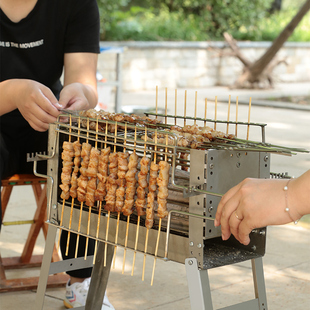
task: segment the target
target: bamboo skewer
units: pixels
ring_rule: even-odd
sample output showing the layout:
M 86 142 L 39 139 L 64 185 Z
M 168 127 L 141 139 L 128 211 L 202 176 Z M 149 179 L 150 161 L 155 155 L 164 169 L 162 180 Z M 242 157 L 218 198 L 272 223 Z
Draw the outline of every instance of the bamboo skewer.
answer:
M 108 211 L 107 225 L 106 228 L 106 241 L 108 240 L 109 224 L 110 219 L 110 215 L 111 211 Z M 116 152 L 116 146 L 117 128 L 117 122 L 115 122 L 115 129 L 114 146 L 114 152 Z M 104 267 L 106 267 L 107 251 L 107 242 L 105 243 L 104 260 Z M 118 233 L 118 229 L 119 221 L 118 221 L 116 230 L 117 230 Z M 115 243 L 117 243 L 117 237 L 116 235 Z M 107 128 L 106 126 L 106 130 L 107 132 Z M 106 125 L 107 127 L 107 122 Z M 115 255 L 115 250 L 114 253 Z M 116 249 L 116 246 L 115 247 Z
M 186 116 L 187 102 L 187 90 L 185 90 L 184 106 L 184 127 L 186 124 Z
M 238 95 L 236 98 L 236 119 L 235 134 L 236 138 L 237 136 L 237 128 L 238 124 L 237 126 L 238 120 Z
M 63 219 L 64 211 L 65 199 L 63 199 L 61 214 L 60 225 L 61 227 L 63 224 Z M 70 119 L 69 123 L 70 125 L 69 132 L 69 142 L 71 142 L 71 133 L 72 119 L 70 114 L 69 119 Z M 57 248 L 59 251 L 60 246 L 61 234 L 61 228 L 59 231 L 58 244 Z
M 149 232 L 149 228 L 147 228 L 146 236 L 145 240 L 144 255 L 143 264 L 142 277 L 142 281 L 144 281 L 145 269 L 146 257 L 148 242 Z M 155 130 L 155 146 L 154 151 L 155 149 L 154 156 L 154 163 L 156 163 L 157 157 L 157 130 Z
M 85 253 L 84 257 L 85 261 L 87 259 L 88 249 L 89 239 L 90 225 L 91 212 L 92 208 L 93 207 L 89 206 L 88 218 L 87 229 L 87 236 L 86 240 Z M 96 130 L 96 134 L 95 149 L 97 149 L 98 132 L 98 117 L 97 115 Z M 94 262 L 95 260 L 95 254 L 94 256 Z M 97 241 L 96 242 L 97 244 Z
M 204 127 L 206 127 L 206 123 L 207 113 L 207 98 L 205 98 L 205 106 L 204 121 Z
M 77 237 L 76 241 L 75 258 L 77 258 L 78 249 L 79 245 L 79 240 L 80 234 L 79 234 L 81 227 L 82 212 L 83 208 L 83 201 L 81 202 L 79 218 L 78 229 Z M 87 118 L 87 133 L 86 137 L 87 135 L 86 143 L 88 143 L 89 133 L 89 118 Z
M 72 198 L 70 214 L 69 225 L 69 232 L 68 230 L 67 240 L 66 251 L 65 255 L 68 256 L 69 245 L 70 241 L 71 232 L 70 231 L 72 224 L 73 209 L 74 203 L 74 198 Z M 79 117 L 78 126 L 78 136 L 77 140 L 79 143 L 80 131 L 80 119 Z
M 250 123 L 251 106 L 251 98 L 250 96 L 249 103 L 248 118 L 247 134 L 247 138 L 246 140 L 250 139 L 249 138 Z
M 165 90 L 165 124 L 167 124 L 167 87 Z
M 230 114 L 231 99 L 231 95 L 229 95 L 228 109 L 227 116 L 227 125 L 226 134 L 230 133 L 229 132 L 229 128 Z
M 154 256 L 153 268 L 152 272 L 151 285 L 152 287 L 154 280 L 155 268 L 156 264 L 156 260 L 158 253 L 159 242 L 160 238 L 161 226 L 162 222 L 162 218 L 160 217 L 159 219 L 158 234 L 157 238 L 155 251 Z M 166 135 L 166 140 L 165 157 L 165 161 L 167 161 L 167 155 L 168 151 L 167 147 L 168 143 L 168 135 Z
M 217 96 L 215 96 L 215 109 L 214 124 L 214 130 L 216 130 L 217 124 Z
M 195 105 L 194 120 L 194 125 L 196 125 L 197 110 L 197 90 L 195 93 Z
M 175 89 L 175 125 L 177 125 L 177 89 Z

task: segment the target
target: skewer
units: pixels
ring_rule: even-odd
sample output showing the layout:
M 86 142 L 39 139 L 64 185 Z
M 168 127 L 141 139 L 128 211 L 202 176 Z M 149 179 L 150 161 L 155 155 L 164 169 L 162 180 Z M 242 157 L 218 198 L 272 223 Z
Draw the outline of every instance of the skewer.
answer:
M 165 124 L 167 124 L 167 87 L 165 90 Z
M 175 89 L 175 125 L 177 125 L 177 89 Z
M 205 107 L 204 120 L 205 118 L 204 123 L 204 127 L 206 127 L 206 123 L 207 113 L 207 98 L 205 98 Z
M 79 240 L 80 234 L 79 234 L 81 226 L 82 213 L 83 207 L 83 201 L 81 202 L 79 218 L 78 229 L 77 237 L 76 241 L 75 258 L 77 258 L 78 249 L 79 245 Z M 89 131 L 89 118 L 87 118 L 87 136 L 86 143 L 88 143 Z
M 127 130 L 127 123 L 125 123 L 124 141 L 124 145 L 123 152 L 126 153 L 126 146 Z M 118 233 L 119 229 L 118 230 L 120 216 L 120 212 L 118 212 L 118 216 L 117 223 L 118 223 L 116 231 L 116 236 L 115 243 L 117 244 L 118 237 Z M 118 246 L 115 246 L 114 251 L 113 268 L 115 268 L 116 252 L 116 247 Z M 128 226 L 129 222 L 130 217 L 128 216 L 127 223 Z
M 158 249 L 160 236 L 162 220 L 162 217 L 160 217 L 159 220 L 158 233 L 156 245 L 154 256 L 154 260 L 152 274 L 151 282 L 151 286 L 153 285 L 154 279 L 155 270 L 157 254 L 158 254 Z M 165 160 L 167 163 L 167 156 L 168 148 L 167 150 L 168 140 L 168 135 L 166 135 L 166 141 L 165 156 Z M 169 179 L 169 174 L 168 177 Z
M 187 90 L 185 90 L 184 106 L 184 127 L 186 124 L 186 113 L 187 99 Z
M 90 224 L 90 220 L 92 207 L 90 205 L 89 208 L 88 216 L 87 231 L 87 236 L 86 240 L 85 253 L 84 258 L 86 261 L 87 257 L 88 251 L 89 238 Z M 98 131 L 98 116 L 97 114 L 96 130 L 96 134 L 95 149 L 97 150 Z M 95 255 L 94 257 L 94 262 L 95 260 Z M 97 241 L 96 242 L 97 244 Z
M 143 264 L 142 277 L 142 281 L 144 281 L 145 267 L 146 259 L 146 255 L 148 243 L 149 232 L 149 228 L 147 228 L 146 236 L 145 240 L 144 255 Z M 156 154 L 157 148 L 157 130 L 155 130 L 155 146 L 154 151 L 155 149 L 154 156 L 154 163 L 156 163 L 157 153 Z
M 138 241 L 139 230 L 140 222 L 140 211 L 138 211 L 137 227 L 136 232 L 135 249 L 134 253 L 132 270 L 131 275 L 133 275 L 134 269 L 135 260 L 136 256 L 136 252 Z M 126 253 L 127 241 L 128 237 L 128 233 L 129 221 L 127 223 L 126 233 L 125 244 L 124 254 L 123 265 L 123 271 L 124 269 L 125 259 Z M 147 127 L 145 127 L 144 144 L 144 152 L 143 157 L 147 156 L 146 155 L 146 150 L 147 132 Z M 145 196 L 145 192 L 144 190 L 144 194 Z M 139 168 L 142 169 L 142 168 L 143 167 Z M 141 174 L 141 171 L 140 172 Z
M 109 227 L 110 215 L 110 209 L 108 212 L 108 216 L 106 230 L 106 242 L 108 238 Z M 114 152 L 116 152 L 116 145 L 117 129 L 117 122 L 115 122 L 115 129 L 114 146 Z M 104 265 L 104 267 L 106 267 L 107 249 L 107 241 L 105 244 Z M 118 220 L 117 227 L 117 231 L 118 233 L 118 228 L 119 222 Z M 115 243 L 117 243 L 117 237 L 116 235 Z M 115 255 L 115 250 L 114 253 Z M 107 127 L 107 124 L 106 125 Z
M 236 98 L 236 119 L 235 134 L 236 138 L 237 136 L 237 127 L 238 123 L 237 125 L 238 119 L 238 95 Z
M 247 134 L 247 138 L 246 140 L 250 139 L 249 138 L 250 123 L 250 119 L 251 107 L 251 96 L 249 100 L 249 104 L 248 119 Z
M 60 224 L 60 228 L 63 224 L 63 219 L 64 211 L 65 199 L 63 199 L 61 214 Z M 70 125 L 69 132 L 69 142 L 71 142 L 71 133 L 72 119 L 70 114 L 69 119 L 70 119 L 69 123 Z M 59 251 L 61 236 L 61 228 L 59 231 L 58 244 L 57 248 Z
M 71 230 L 72 223 L 73 209 L 74 203 L 74 199 L 72 196 L 71 208 L 70 213 L 69 224 L 69 228 L 67 238 L 67 242 L 65 255 L 68 256 L 69 245 L 71 233 L 70 228 Z M 79 143 L 80 135 L 80 121 L 81 121 L 79 117 L 78 126 L 78 136 L 77 140 Z
M 229 131 L 229 127 L 230 113 L 231 99 L 231 95 L 229 95 L 228 109 L 227 116 L 227 128 L 226 133 L 227 135 Z
M 217 122 L 217 96 L 215 96 L 215 114 L 214 121 L 215 119 L 214 126 L 214 130 L 216 130 Z
M 156 108 L 156 118 L 157 120 L 158 108 L 158 86 L 156 86 L 156 102 L 155 100 Z
M 197 90 L 195 93 L 195 112 L 194 116 L 195 120 L 194 121 L 194 125 L 196 125 L 197 110 Z

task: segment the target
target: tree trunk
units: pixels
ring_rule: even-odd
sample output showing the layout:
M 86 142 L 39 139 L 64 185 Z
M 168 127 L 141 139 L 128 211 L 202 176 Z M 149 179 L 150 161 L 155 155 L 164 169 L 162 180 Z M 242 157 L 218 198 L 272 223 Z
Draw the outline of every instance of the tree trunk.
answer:
M 264 71 L 271 62 L 277 53 L 293 32 L 294 30 L 305 15 L 310 9 L 310 0 L 307 0 L 294 17 L 290 22 L 273 42 L 269 49 L 256 61 L 249 66 L 246 66 L 244 72 L 238 79 L 236 83 L 236 87 L 243 87 L 246 82 L 250 82 L 252 84 L 259 82 L 262 75 Z

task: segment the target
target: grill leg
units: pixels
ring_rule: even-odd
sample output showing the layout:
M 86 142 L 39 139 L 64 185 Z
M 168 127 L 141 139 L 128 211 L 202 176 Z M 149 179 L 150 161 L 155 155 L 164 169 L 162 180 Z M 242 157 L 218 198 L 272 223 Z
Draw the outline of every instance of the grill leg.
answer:
M 213 310 L 212 300 L 208 274 L 208 270 L 198 270 L 198 263 L 196 258 L 189 258 L 185 260 L 185 264 L 188 284 L 190 299 L 191 309 L 209 310 Z
M 41 266 L 40 274 L 37 291 L 36 296 L 35 305 L 35 309 L 38 310 L 43 309 L 46 287 L 49 275 L 49 271 L 51 262 L 51 258 L 53 253 L 55 241 L 57 230 L 57 228 L 53 226 L 49 226 L 49 228 L 47 234 L 44 253 Z
M 262 257 L 259 258 L 253 259 L 251 260 L 253 276 L 254 288 L 255 292 L 255 296 L 258 300 L 259 308 L 261 310 L 267 310 L 267 301 L 264 276 L 263 268 L 263 264 Z
M 101 310 L 103 300 L 107 285 L 110 272 L 110 269 L 112 261 L 114 249 L 114 245 L 107 244 L 106 268 L 104 265 L 104 259 L 105 243 L 99 242 L 95 263 L 92 274 L 91 279 L 90 286 L 85 306 L 85 310 Z

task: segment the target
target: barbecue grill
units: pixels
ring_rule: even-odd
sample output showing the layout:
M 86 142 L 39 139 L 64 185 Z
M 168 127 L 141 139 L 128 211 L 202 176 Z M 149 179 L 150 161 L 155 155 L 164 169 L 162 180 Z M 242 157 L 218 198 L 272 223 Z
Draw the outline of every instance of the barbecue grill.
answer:
M 62 114 L 58 121 L 50 126 L 48 154 L 29 154 L 28 161 L 34 161 L 34 168 L 36 175 L 36 161 L 41 160 L 48 160 L 48 222 L 50 226 L 51 235 L 46 242 L 54 244 L 57 229 L 91 238 L 97 240 L 94 258 L 90 259 L 86 257 L 62 262 L 69 268 L 77 269 L 94 262 L 97 276 L 92 280 L 90 294 L 93 295 L 99 275 L 105 280 L 100 284 L 101 292 L 105 290 L 113 254 L 120 247 L 124 248 L 124 256 L 123 271 L 126 260 L 126 251 L 130 250 L 154 257 L 154 264 L 151 285 L 154 279 L 156 259 L 169 260 L 185 264 L 187 275 L 192 309 L 213 309 L 207 271 L 209 269 L 250 260 L 252 264 L 255 293 L 254 299 L 224 309 L 267 309 L 262 260 L 265 253 L 266 227 L 252 230 L 250 244 L 245 246 L 236 241 L 233 236 L 227 241 L 222 241 L 220 228 L 214 226 L 215 213 L 222 194 L 247 177 L 270 178 L 270 157 L 272 153 L 290 155 L 302 149 L 293 149 L 267 144 L 265 140 L 265 124 L 250 123 L 250 100 L 248 122 L 233 121 L 229 120 L 229 112 L 226 120 L 208 119 L 205 114 L 203 118 L 197 117 L 197 101 L 195 100 L 195 117 L 168 114 L 167 103 L 165 101 L 165 114 L 158 114 L 157 99 L 154 113 L 148 113 L 143 122 L 119 122 L 109 119 L 100 119 L 99 114 L 93 113 L 97 117 L 89 117 L 86 112 L 78 115 Z M 63 141 L 76 141 L 89 143 L 99 150 L 108 147 L 115 152 L 137 153 L 140 161 L 144 155 L 154 162 L 167 161 L 171 166 L 169 179 L 167 205 L 168 216 L 164 218 L 155 217 L 152 229 L 145 228 L 145 215 L 139 216 L 135 211 L 129 216 L 114 212 L 107 212 L 104 207 L 104 202 L 98 202 L 91 208 L 73 198 L 60 199 L 61 167 L 61 157 Z M 204 141 L 183 146 L 175 132 L 171 132 L 171 127 L 180 124 L 194 128 L 210 126 L 215 130 L 220 123 L 227 128 L 227 132 L 210 141 Z M 44 271 L 44 267 L 51 273 L 59 271 L 49 266 L 48 250 L 46 248 L 38 290 L 36 306 L 41 309 L 45 292 L 44 284 L 49 273 Z M 234 126 L 235 132 L 243 125 L 247 130 L 247 140 L 228 135 L 229 126 Z M 251 127 L 257 127 L 261 132 L 261 141 L 255 142 L 248 140 Z M 100 309 L 100 305 L 93 304 L 89 297 L 85 309 Z M 272 174 L 272 177 L 289 177 L 286 175 Z M 163 119 L 162 123 L 153 121 L 159 118 Z M 215 109 L 217 101 L 215 97 Z

